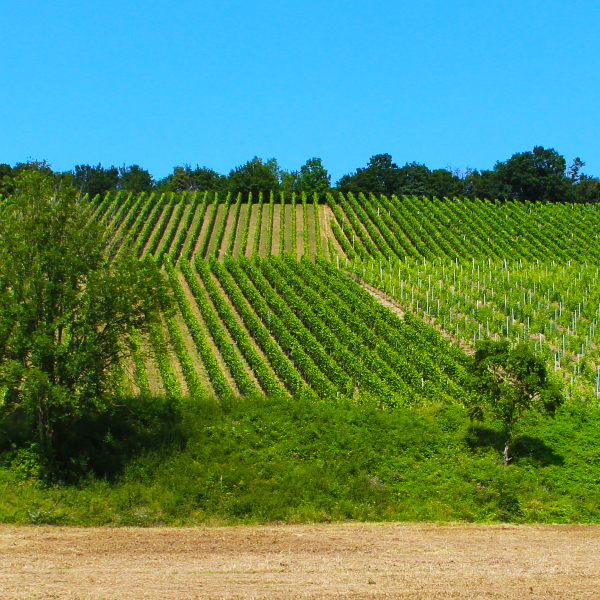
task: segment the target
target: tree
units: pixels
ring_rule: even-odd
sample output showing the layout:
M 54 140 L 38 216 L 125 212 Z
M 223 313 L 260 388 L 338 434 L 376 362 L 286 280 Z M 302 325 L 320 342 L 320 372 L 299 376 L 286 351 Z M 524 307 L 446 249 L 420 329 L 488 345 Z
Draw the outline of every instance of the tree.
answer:
M 119 169 L 113 166 L 109 168 L 105 168 L 99 163 L 97 166 L 83 165 L 76 165 L 74 170 L 73 179 L 73 183 L 80 191 L 83 194 L 87 193 L 91 199 L 97 195 L 103 196 L 109 191 L 116 189 L 119 183 Z
M 137 165 L 130 165 L 132 166 L 119 168 L 119 188 L 125 191 L 137 193 L 152 189 L 154 182 L 152 175 L 146 170 Z
M 361 192 L 366 193 L 372 193 L 376 195 L 382 194 L 389 196 L 397 192 L 400 185 L 401 175 L 400 169 L 392 160 L 391 154 L 379 154 L 371 157 L 366 168 L 358 168 L 355 173 L 344 175 L 337 183 L 339 189 L 344 193 L 350 192 L 357 194 Z
M 226 177 L 207 167 L 199 167 L 198 164 L 194 170 L 188 163 L 183 165 L 175 167 L 172 174 L 160 181 L 157 185 L 162 190 L 175 192 L 182 191 L 220 191 L 224 189 L 226 185 Z
M 13 171 L 12 167 L 8 164 L 0 164 L 0 193 L 3 196 L 7 196 L 11 194 L 14 188 L 13 177 Z
M 568 175 L 572 183 L 578 183 L 581 177 L 580 171 L 586 164 L 577 156 L 573 161 L 568 170 Z
M 104 253 L 104 229 L 87 219 L 75 188 L 55 189 L 53 179 L 35 171 L 26 171 L 18 178 L 14 195 L 0 210 L 0 420 L 17 411 L 26 415 L 42 455 L 50 460 L 61 444 L 61 436 L 78 416 L 104 410 L 111 396 L 114 376 L 129 353 L 131 335 L 136 331 L 145 332 L 159 317 L 160 311 L 170 311 L 171 301 L 166 281 L 152 261 L 139 262 L 127 252 L 111 263 Z
M 431 172 L 427 166 L 416 162 L 412 162 L 404 165 L 400 170 L 400 180 L 398 189 L 396 193 L 411 196 L 423 196 L 431 194 L 430 183 Z
M 578 182 L 572 187 L 577 201 L 580 202 L 600 202 L 600 179 L 596 177 L 593 177 L 582 174 L 578 176 Z
M 522 343 L 511 349 L 509 342 L 485 340 L 477 343 L 472 369 L 474 391 L 484 400 L 484 405 L 475 405 L 471 407 L 471 417 L 482 419 L 486 408 L 501 422 L 505 439 L 505 445 L 503 455 L 503 464 L 506 469 L 510 460 L 509 450 L 515 435 L 516 428 L 525 411 L 535 410 L 552 414 L 561 403 L 562 397 L 556 384 L 549 378 L 545 364 L 541 358 L 534 355 L 532 348 L 528 344 Z
M 449 168 L 444 169 L 436 169 L 430 172 L 428 185 L 430 194 L 438 198 L 451 198 L 464 196 L 465 192 L 465 182 L 457 173 L 453 173 Z
M 523 200 L 555 202 L 562 202 L 572 200 L 573 196 L 571 187 L 572 183 L 565 173 L 566 167 L 566 160 L 553 149 L 546 149 L 541 146 L 535 146 L 532 152 L 524 152 L 515 154 L 505 162 L 497 162 L 494 169 L 499 181 L 500 185 L 508 188 L 512 196 Z
M 0 193 L 4 196 L 8 196 L 13 193 L 15 186 L 15 180 L 21 174 L 26 171 L 37 171 L 48 177 L 54 177 L 56 182 L 60 182 L 61 178 L 66 175 L 68 180 L 70 173 L 62 174 L 54 172 L 50 163 L 45 160 L 37 160 L 30 158 L 25 162 L 16 163 L 14 168 L 7 164 L 0 164 Z
M 512 197 L 511 188 L 506 186 L 501 182 L 497 173 L 492 170 L 484 170 L 480 171 L 468 168 L 464 179 L 466 195 L 472 198 L 476 198 L 493 200 L 500 199 L 504 200 Z
M 331 177 L 323 166 L 321 158 L 311 158 L 302 166 L 298 175 L 300 191 L 311 193 L 323 194 L 330 190 Z
M 258 198 L 259 192 L 268 193 L 279 189 L 280 171 L 276 159 L 271 159 L 264 162 L 259 157 L 255 157 L 250 161 L 232 170 L 228 176 L 227 187 L 234 197 L 240 192 L 246 196 L 251 191 L 254 198 Z

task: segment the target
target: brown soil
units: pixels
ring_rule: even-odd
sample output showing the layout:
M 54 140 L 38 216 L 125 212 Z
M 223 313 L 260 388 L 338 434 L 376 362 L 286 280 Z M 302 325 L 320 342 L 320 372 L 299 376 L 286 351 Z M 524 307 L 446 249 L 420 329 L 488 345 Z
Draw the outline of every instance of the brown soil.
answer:
M 271 248 L 265 248 L 265 256 L 272 254 L 276 256 L 279 255 L 280 237 L 281 218 L 285 216 L 285 212 L 281 210 L 283 205 L 275 203 L 274 208 L 273 216 L 272 233 Z
M 221 223 L 224 218 L 227 219 L 228 214 L 225 214 L 225 204 L 219 204 L 217 208 L 217 213 L 210 239 L 208 244 L 206 256 L 212 254 L 215 250 L 218 235 Z M 227 236 L 223 235 L 223 240 L 225 240 Z M 229 214 L 230 207 L 228 207 L 228 212 Z
M 240 212 L 238 220 L 238 224 L 234 240 L 234 244 L 233 248 L 232 253 L 234 257 L 238 257 L 240 254 L 242 241 L 246 227 L 246 222 L 248 211 L 248 205 L 249 204 L 245 203 L 240 206 Z M 249 228 L 250 222 L 248 220 L 248 236 L 250 230 Z M 253 206 L 252 204 L 249 209 L 252 211 Z M 250 213 L 250 218 L 253 216 L 251 211 Z
M 260 225 L 262 225 L 258 222 L 259 204 L 253 204 L 250 219 L 249 231 L 248 236 L 246 247 L 244 250 L 244 256 L 248 257 L 252 256 L 252 252 L 254 248 L 254 239 L 258 236 L 260 241 Z M 264 205 L 262 209 L 264 212 Z
M 269 226 L 270 204 L 268 203 L 263 203 L 261 221 L 259 235 L 260 235 L 259 248 L 259 255 L 263 257 L 267 256 L 270 251 L 267 247 L 268 233 Z
M 529 526 L 444 524 L 338 524 L 289 526 L 179 529 L 78 529 L 43 527 L 0 527 L 0 596 L 4 599 L 120 599 L 262 598 L 299 598 L 492 599 L 599 599 L 597 560 L 600 550 L 600 526 Z
M 198 213 L 196 219 L 200 218 L 200 212 L 203 211 L 202 223 L 197 240 L 195 242 L 194 248 L 190 258 L 192 262 L 195 260 L 195 256 L 198 254 L 201 247 L 204 239 L 206 235 L 208 227 L 208 223 L 210 219 L 210 212 L 213 208 L 213 204 L 211 203 L 204 208 L 202 204 L 198 207 Z
M 308 227 L 308 231 L 309 251 L 310 258 L 313 259 L 316 255 L 317 246 L 315 226 L 315 204 L 307 204 Z
M 233 202 L 228 208 L 227 214 L 223 217 L 225 220 L 225 230 L 218 253 L 219 258 L 222 260 L 226 253 L 231 239 L 235 240 L 236 232 L 240 226 L 239 217 L 234 229 L 234 226 L 236 207 Z M 218 234 L 218 229 L 213 233 Z M 216 244 L 216 239 L 214 243 Z
M 292 250 L 293 225 L 292 218 L 292 207 L 291 203 L 283 205 L 284 215 L 283 214 L 284 222 L 284 244 L 283 251 L 287 254 L 291 254 Z

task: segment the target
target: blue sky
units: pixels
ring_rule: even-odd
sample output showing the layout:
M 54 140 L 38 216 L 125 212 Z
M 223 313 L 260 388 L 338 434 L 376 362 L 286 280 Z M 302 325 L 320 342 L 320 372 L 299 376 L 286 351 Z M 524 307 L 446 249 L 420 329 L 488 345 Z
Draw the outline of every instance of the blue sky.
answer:
M 491 168 L 495 161 L 540 145 L 557 149 L 569 161 L 579 155 L 586 163 L 585 173 L 600 175 L 600 3 L 591 1 L 509 0 L 490 2 L 429 0 L 364 2 L 349 0 L 177 2 L 156 1 L 27 0 L 3 4 L 0 43 L 0 162 L 13 164 L 31 157 L 49 160 L 56 169 L 65 170 L 82 163 L 110 165 L 139 164 L 160 178 L 182 163 L 205 165 L 225 173 L 256 155 L 265 159 L 276 157 L 283 168 L 297 170 L 309 157 L 320 157 L 334 179 L 365 164 L 373 154 L 389 152 L 399 165 L 415 160 L 434 168 Z

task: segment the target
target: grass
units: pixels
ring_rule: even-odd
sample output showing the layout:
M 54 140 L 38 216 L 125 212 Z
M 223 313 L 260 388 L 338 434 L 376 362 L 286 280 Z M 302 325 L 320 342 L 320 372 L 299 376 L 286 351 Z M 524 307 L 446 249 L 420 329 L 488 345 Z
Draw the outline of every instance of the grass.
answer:
M 41 480 L 35 451 L 10 449 L 5 438 L 0 473 L 0 523 L 18 523 L 90 525 L 176 525 L 359 520 L 581 523 L 600 522 L 600 441 L 597 434 L 600 424 L 600 410 L 567 404 L 553 419 L 532 415 L 524 422 L 513 452 L 515 458 L 507 470 L 502 469 L 501 440 L 494 423 L 473 427 L 461 407 L 440 405 L 418 410 L 381 411 L 371 405 L 313 403 L 293 400 L 256 398 L 219 405 L 214 401 L 187 401 L 183 407 L 165 399 L 129 400 L 112 415 L 77 425 L 69 435 L 85 430 L 85 439 L 68 439 L 72 454 L 67 460 L 79 466 L 78 477 L 69 481 Z

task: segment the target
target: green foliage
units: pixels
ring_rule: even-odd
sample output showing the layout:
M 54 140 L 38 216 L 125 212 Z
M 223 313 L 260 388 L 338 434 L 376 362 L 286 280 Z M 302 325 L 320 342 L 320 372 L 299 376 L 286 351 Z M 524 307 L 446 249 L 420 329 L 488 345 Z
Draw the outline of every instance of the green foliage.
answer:
M 180 191 L 224 191 L 226 183 L 226 177 L 209 168 L 196 166 L 194 170 L 188 163 L 187 165 L 175 167 L 172 174 L 167 177 L 159 183 L 160 187 L 166 190 L 175 192 Z
M 261 158 L 255 157 L 250 161 L 232 170 L 228 176 L 227 187 L 236 198 L 238 193 L 242 193 L 245 198 L 251 191 L 254 197 L 258 197 L 260 192 L 267 193 L 272 190 L 279 190 L 279 169 L 277 165 L 277 161 L 273 159 L 263 162 Z
M 536 356 L 530 345 L 523 343 L 511 348 L 509 341 L 497 341 L 485 340 L 477 343 L 472 368 L 473 378 L 471 384 L 480 398 L 485 401 L 485 405 L 502 424 L 506 440 L 504 453 L 505 467 L 508 461 L 508 450 L 514 436 L 516 427 L 526 412 L 532 410 L 543 411 L 553 414 L 561 402 L 562 396 L 556 383 L 549 377 L 544 360 Z M 483 416 L 476 408 L 471 414 L 478 417 Z
M 132 165 L 130 166 L 125 166 L 119 169 L 119 187 L 125 191 L 138 193 L 151 190 L 155 183 L 151 174 L 146 170 L 137 165 Z
M 356 172 L 343 176 L 337 183 L 339 190 L 345 194 L 350 193 L 357 195 L 362 192 L 390 196 L 394 194 L 422 196 L 431 195 L 440 197 L 457 195 L 462 196 L 465 192 L 464 180 L 456 174 L 446 169 L 439 169 L 432 171 L 424 165 L 415 162 L 407 163 L 401 168 L 393 162 L 390 154 L 380 154 L 372 156 L 366 168 L 358 168 Z
M 103 252 L 105 231 L 87 218 L 73 188 L 53 189 L 53 180 L 36 171 L 27 171 L 19 178 L 15 192 L 0 214 L 0 387 L 2 398 L 0 418 L 19 410 L 24 411 L 29 417 L 41 449 L 50 457 L 60 450 L 75 417 L 104 410 L 114 382 L 115 371 L 130 351 L 130 338 L 133 332 L 146 330 L 157 317 L 159 309 L 170 310 L 170 299 L 165 281 L 153 263 L 139 261 L 125 252 L 115 261 L 109 261 Z
M 546 149 L 541 146 L 535 146 L 532 152 L 525 152 L 514 154 L 508 161 L 495 163 L 494 169 L 501 186 L 505 186 L 509 194 L 520 199 L 532 201 L 563 202 L 572 199 L 571 181 L 565 174 L 566 164 L 565 159 L 553 149 Z
M 74 432 L 87 432 L 72 440 L 83 465 L 88 464 L 97 475 L 72 486 L 46 487 L 36 478 L 37 462 L 35 451 L 5 452 L 0 470 L 0 521 L 16 523 L 56 523 L 76 525 L 177 525 L 352 520 L 584 523 L 600 522 L 600 494 L 597 483 L 600 476 L 599 411 L 565 405 L 553 419 L 532 413 L 524 420 L 520 436 L 515 439 L 513 463 L 504 471 L 495 446 L 503 442 L 496 422 L 473 426 L 462 408 L 449 406 L 381 411 L 371 404 L 329 403 L 279 398 L 231 401 L 221 406 L 209 399 L 186 403 L 181 413 L 170 401 L 132 399 L 97 421 L 82 421 Z

